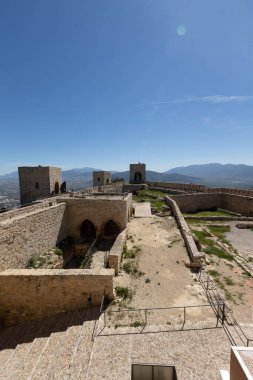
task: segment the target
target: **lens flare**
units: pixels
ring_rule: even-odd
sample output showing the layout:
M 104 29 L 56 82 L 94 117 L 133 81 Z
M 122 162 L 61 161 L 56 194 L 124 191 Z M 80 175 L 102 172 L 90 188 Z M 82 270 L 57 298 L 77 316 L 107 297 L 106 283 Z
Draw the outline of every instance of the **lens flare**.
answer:
M 179 25 L 177 28 L 177 34 L 180 36 L 184 36 L 186 33 L 186 27 L 183 25 Z

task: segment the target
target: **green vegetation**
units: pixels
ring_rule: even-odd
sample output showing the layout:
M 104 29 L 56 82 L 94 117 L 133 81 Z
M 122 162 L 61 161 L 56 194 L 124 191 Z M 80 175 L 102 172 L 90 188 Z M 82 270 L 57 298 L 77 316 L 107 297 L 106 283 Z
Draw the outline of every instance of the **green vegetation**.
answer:
M 229 261 L 231 261 L 233 260 L 233 256 L 229 253 L 228 253 L 224 250 L 216 247 L 214 246 L 209 246 L 203 250 L 206 254 L 210 255 L 214 255 L 220 258 L 225 259 Z
M 220 277 L 220 273 L 218 271 L 214 270 L 208 270 L 208 272 L 211 276 L 215 278 Z
M 44 265 L 46 261 L 46 258 L 40 256 L 38 257 L 32 256 L 28 261 L 26 266 L 28 269 L 31 268 L 36 268 L 40 267 Z
M 224 284 L 223 283 L 220 279 L 220 278 L 215 277 L 217 278 L 214 278 L 214 280 L 216 283 L 223 291 L 227 300 L 230 301 L 234 302 L 235 304 L 235 300 L 232 294 L 226 289 Z
M 210 231 L 212 233 L 219 239 L 224 243 L 230 246 L 231 248 L 231 243 L 225 238 L 225 234 L 230 231 L 230 226 L 220 225 L 222 226 L 208 226 L 208 228 Z
M 203 244 L 207 246 L 212 246 L 214 245 L 214 241 L 210 239 L 210 235 L 207 231 L 201 230 L 202 231 L 196 230 L 192 230 L 192 231 L 196 237 L 197 237 L 201 244 Z
M 231 286 L 235 285 L 234 281 L 229 277 L 224 277 L 224 280 L 227 285 Z
M 126 245 L 125 243 L 123 250 L 123 254 L 124 258 L 129 258 L 133 259 L 134 258 L 141 252 L 141 248 L 138 246 L 133 246 L 133 248 L 129 250 Z
M 147 201 L 151 203 L 151 207 L 156 208 L 157 211 L 161 211 L 163 207 L 167 206 L 166 205 L 163 199 L 164 199 L 165 194 L 164 193 L 160 191 L 146 190 L 142 190 L 136 195 L 134 195 L 133 200 L 135 202 L 143 202 Z
M 29 268 L 34 268 L 36 265 L 36 261 L 37 261 L 35 257 L 33 255 L 28 261 L 26 267 Z
M 123 298 L 123 300 L 129 299 L 128 300 L 130 301 L 132 298 L 132 292 L 129 288 L 125 287 L 116 286 L 115 291 L 116 291 L 116 295 L 119 297 Z
M 196 237 L 197 237 L 201 244 L 205 246 L 203 250 L 206 254 L 210 255 L 214 255 L 218 257 L 219 258 L 225 259 L 231 261 L 233 260 L 233 256 L 229 253 L 227 252 L 223 249 L 216 246 L 216 242 L 210 238 L 210 234 L 206 231 L 204 230 L 200 230 L 202 231 L 192 229 L 192 231 Z M 223 236 L 224 233 L 229 229 L 225 226 L 213 227 L 210 226 L 209 228 L 213 234 L 214 233 L 224 244 L 224 242 L 228 243 Z
M 131 327 L 138 328 L 136 327 L 144 326 L 144 324 L 139 321 L 136 321 L 132 323 L 131 322 L 130 327 Z
M 56 247 L 54 249 L 54 253 L 59 256 L 62 256 L 63 254 L 63 252 L 60 248 Z
M 137 278 L 145 274 L 145 273 L 139 270 L 138 265 L 137 263 L 132 261 L 128 261 L 123 264 L 123 270 L 130 275 L 136 278 Z
M 225 217 L 237 216 L 239 214 L 230 211 L 218 208 L 217 209 L 209 210 L 197 211 L 199 212 L 193 213 L 185 213 L 182 215 L 187 216 L 197 216 L 202 217 L 200 216 L 206 217 L 213 216 L 222 217 L 226 216 Z
M 145 283 L 150 283 L 151 281 L 149 277 L 148 276 L 145 280 Z

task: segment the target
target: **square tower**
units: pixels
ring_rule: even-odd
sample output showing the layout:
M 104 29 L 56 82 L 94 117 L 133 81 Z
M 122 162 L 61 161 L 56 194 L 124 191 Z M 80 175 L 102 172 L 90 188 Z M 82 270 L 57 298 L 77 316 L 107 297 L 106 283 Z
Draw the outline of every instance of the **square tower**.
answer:
M 138 184 L 143 183 L 146 181 L 146 164 L 142 163 L 137 163 L 139 164 L 130 164 L 130 183 L 134 184 Z
M 94 171 L 93 174 L 93 186 L 103 186 L 111 184 L 111 172 L 107 171 Z
M 20 199 L 21 205 L 28 204 L 39 199 L 53 195 L 57 195 L 66 191 L 66 182 L 62 183 L 62 177 L 61 168 L 53 167 L 45 166 L 47 167 L 38 166 L 36 167 L 18 167 L 19 176 L 20 194 Z

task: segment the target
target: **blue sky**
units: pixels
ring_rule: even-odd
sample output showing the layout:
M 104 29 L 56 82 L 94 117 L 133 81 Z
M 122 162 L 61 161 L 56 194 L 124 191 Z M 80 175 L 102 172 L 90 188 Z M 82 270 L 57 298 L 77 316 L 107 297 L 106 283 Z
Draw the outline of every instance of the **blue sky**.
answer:
M 176 166 L 212 162 L 253 164 L 252 148 L 253 134 L 253 0 L 121 0 L 29 0 L 1 0 L 0 8 L 0 174 L 11 172 L 19 165 L 55 165 L 67 168 L 90 166 L 103 169 L 126 170 L 130 162 L 146 162 L 149 169 L 163 171 Z

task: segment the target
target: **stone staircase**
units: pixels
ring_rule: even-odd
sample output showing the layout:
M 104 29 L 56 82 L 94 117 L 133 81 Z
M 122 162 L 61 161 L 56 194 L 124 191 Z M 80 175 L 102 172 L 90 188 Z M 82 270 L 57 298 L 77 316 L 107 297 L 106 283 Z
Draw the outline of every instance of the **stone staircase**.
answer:
M 42 321 L 30 321 L 17 326 L 5 328 L 0 334 L 0 380 L 49 379 L 84 379 L 89 361 L 91 352 L 93 345 L 92 336 L 96 321 L 99 315 L 99 308 L 95 307 L 79 311 L 63 313 L 48 318 Z

